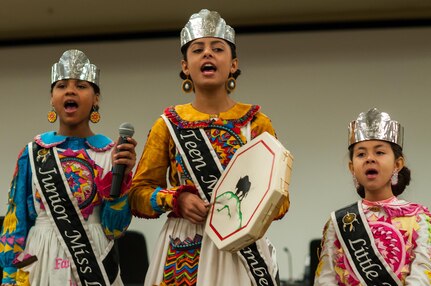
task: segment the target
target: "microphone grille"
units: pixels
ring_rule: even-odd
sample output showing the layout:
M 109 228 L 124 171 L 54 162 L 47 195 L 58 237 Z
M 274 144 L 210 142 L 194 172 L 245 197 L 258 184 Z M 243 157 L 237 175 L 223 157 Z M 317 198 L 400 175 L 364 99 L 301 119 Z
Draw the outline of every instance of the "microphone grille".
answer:
M 132 137 L 134 133 L 134 128 L 132 124 L 127 122 L 123 123 L 122 123 L 119 128 L 119 135 L 122 137 Z

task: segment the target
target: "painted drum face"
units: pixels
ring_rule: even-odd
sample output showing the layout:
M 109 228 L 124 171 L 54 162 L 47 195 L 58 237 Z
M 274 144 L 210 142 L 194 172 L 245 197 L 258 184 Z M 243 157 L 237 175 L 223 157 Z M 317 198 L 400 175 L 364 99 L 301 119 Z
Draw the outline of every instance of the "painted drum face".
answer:
M 265 131 L 238 149 L 223 172 L 212 192 L 211 205 L 206 224 L 205 231 L 219 249 L 232 252 L 237 252 L 262 237 L 279 211 L 282 204 L 288 195 L 293 161 L 293 157 L 287 149 L 274 137 Z

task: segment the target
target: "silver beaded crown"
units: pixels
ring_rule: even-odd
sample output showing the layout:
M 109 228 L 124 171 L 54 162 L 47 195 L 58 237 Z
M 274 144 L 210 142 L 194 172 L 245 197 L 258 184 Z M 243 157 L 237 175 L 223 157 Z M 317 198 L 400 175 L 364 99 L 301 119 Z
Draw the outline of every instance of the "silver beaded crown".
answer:
M 181 47 L 193 40 L 205 37 L 213 37 L 220 38 L 235 44 L 235 31 L 231 26 L 227 25 L 224 19 L 220 17 L 219 13 L 215 11 L 210 11 L 206 9 L 203 9 L 198 13 L 193 14 L 181 32 Z
M 403 144 L 404 130 L 400 123 L 391 119 L 388 113 L 380 112 L 377 108 L 373 108 L 368 111 L 360 113 L 357 119 L 351 122 L 348 127 L 348 144 L 349 148 L 353 144 L 358 142 L 370 140 L 382 140 L 397 144 L 402 148 Z
M 72 49 L 64 52 L 60 58 L 58 63 L 53 64 L 52 68 L 51 79 L 51 84 L 52 84 L 59 80 L 68 79 L 73 79 L 84 80 L 95 84 L 99 87 L 99 77 L 100 71 L 96 65 L 90 63 L 90 62 L 86 55 L 80 50 Z

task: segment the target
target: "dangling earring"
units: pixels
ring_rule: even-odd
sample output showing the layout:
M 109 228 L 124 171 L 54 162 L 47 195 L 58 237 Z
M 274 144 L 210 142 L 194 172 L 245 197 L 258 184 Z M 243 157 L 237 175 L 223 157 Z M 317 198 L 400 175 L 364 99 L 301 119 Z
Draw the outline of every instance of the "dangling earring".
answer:
M 93 123 L 98 123 L 100 121 L 101 117 L 99 111 L 98 113 L 99 107 L 97 106 L 93 106 L 92 109 L 92 111 L 90 115 L 90 121 Z
M 193 89 L 193 83 L 191 79 L 190 80 L 188 74 L 187 77 L 184 81 L 183 80 L 182 87 L 183 92 L 188 93 L 190 93 Z
M 396 186 L 398 183 L 398 173 L 395 169 L 394 171 L 391 178 L 391 184 L 392 186 Z
M 358 189 L 360 185 L 359 184 L 359 183 L 356 178 L 354 174 L 352 177 L 355 188 Z
M 236 81 L 234 77 L 230 74 L 228 79 L 226 83 L 226 90 L 229 92 L 227 93 L 231 93 L 235 90 L 236 86 Z
M 50 123 L 54 123 L 57 119 L 57 114 L 53 107 L 52 107 L 51 111 L 48 112 L 47 117 L 47 118 Z

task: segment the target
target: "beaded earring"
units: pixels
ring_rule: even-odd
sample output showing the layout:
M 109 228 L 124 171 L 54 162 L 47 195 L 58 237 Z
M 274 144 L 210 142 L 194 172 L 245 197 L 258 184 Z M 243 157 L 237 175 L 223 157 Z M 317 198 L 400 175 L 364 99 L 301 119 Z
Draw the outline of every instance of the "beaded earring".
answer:
M 90 115 L 90 121 L 93 123 L 98 123 L 100 121 L 101 117 L 99 111 L 98 113 L 99 107 L 95 105 L 95 106 L 92 107 L 92 111 Z
M 228 93 L 230 93 L 234 91 L 236 87 L 236 81 L 234 77 L 230 74 L 230 75 L 226 83 L 226 91 L 227 89 Z
M 193 83 L 191 79 L 190 79 L 188 75 L 187 78 L 183 81 L 182 85 L 182 89 L 184 91 L 182 92 L 189 93 L 193 90 Z
M 395 169 L 394 171 L 391 178 L 391 184 L 392 186 L 396 186 L 398 183 L 398 173 Z
M 57 114 L 53 107 L 52 107 L 51 111 L 48 112 L 47 117 L 47 118 L 50 123 L 54 123 L 57 119 Z
M 360 185 L 359 184 L 359 183 L 356 178 L 354 174 L 352 177 L 355 188 L 358 189 Z

